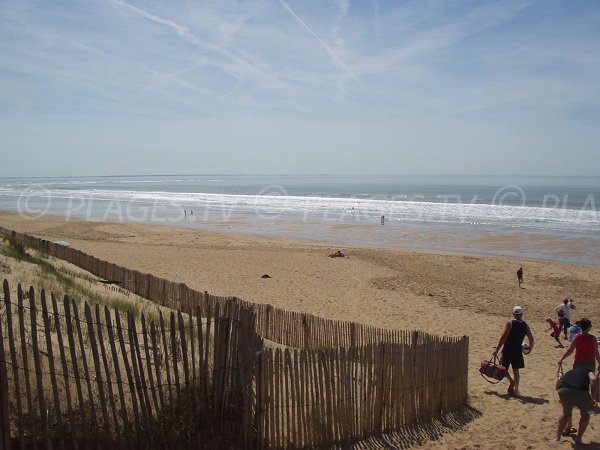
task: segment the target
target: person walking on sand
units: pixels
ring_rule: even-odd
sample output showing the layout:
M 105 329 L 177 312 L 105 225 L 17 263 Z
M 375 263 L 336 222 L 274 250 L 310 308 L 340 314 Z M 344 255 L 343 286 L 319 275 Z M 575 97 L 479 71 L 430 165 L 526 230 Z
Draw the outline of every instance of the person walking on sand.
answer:
M 507 322 L 503 333 L 493 354 L 493 357 L 497 355 L 501 347 L 502 349 L 501 363 L 507 370 L 506 376 L 509 381 L 508 394 L 513 395 L 519 395 L 520 369 L 525 368 L 522 345 L 525 336 L 527 336 L 529 345 L 529 351 L 532 352 L 534 345 L 534 338 L 528 325 L 522 318 L 524 310 L 520 305 L 513 308 L 513 319 Z M 512 366 L 513 370 L 513 377 L 510 376 L 508 369 Z
M 590 418 L 590 411 L 596 411 L 592 409 L 594 402 L 589 392 L 590 376 L 590 370 L 585 366 L 570 370 L 557 379 L 556 386 L 563 411 L 558 421 L 556 440 L 560 441 L 562 436 L 568 436 L 573 433 L 577 433 L 574 443 L 580 444 L 589 422 Z M 571 427 L 572 423 L 572 412 L 574 407 L 578 407 L 580 411 L 579 429 L 577 430 Z
M 567 339 L 568 330 L 571 324 L 570 321 L 570 314 L 572 309 L 575 309 L 575 306 L 571 298 L 565 298 L 562 303 L 558 305 L 555 309 L 559 320 L 559 324 L 564 333 L 564 339 Z
M 383 214 L 380 219 L 381 226 L 382 225 L 384 225 L 385 221 L 385 217 Z
M 561 331 L 558 323 L 551 318 L 549 316 L 545 321 L 549 324 L 549 328 L 545 332 L 552 330 L 551 335 L 557 342 L 559 346 L 560 347 L 564 347 L 559 338 L 561 333 Z
M 580 321 L 581 333 L 577 334 L 575 338 L 558 362 L 559 366 L 575 350 L 575 354 L 573 368 L 586 367 L 593 372 L 596 368 L 596 362 L 600 363 L 600 354 L 598 348 L 598 343 L 596 337 L 589 333 L 592 324 L 590 320 L 586 318 L 582 318 Z
M 517 271 L 518 286 L 521 287 L 521 286 L 523 282 L 523 269 L 521 266 Z

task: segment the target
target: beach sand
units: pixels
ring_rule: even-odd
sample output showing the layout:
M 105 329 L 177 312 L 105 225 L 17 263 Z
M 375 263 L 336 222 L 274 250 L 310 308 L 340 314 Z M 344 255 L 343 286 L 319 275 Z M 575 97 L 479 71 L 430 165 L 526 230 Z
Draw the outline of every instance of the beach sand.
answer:
M 569 448 L 573 440 L 567 437 L 558 442 L 554 441 L 556 423 L 561 410 L 554 387 L 558 360 L 563 352 L 546 331 L 545 317 L 555 317 L 554 308 L 567 296 L 573 297 L 577 307 L 572 316 L 592 318 L 594 334 L 600 324 L 600 266 L 565 263 L 519 258 L 349 246 L 343 246 L 347 258 L 327 258 L 328 254 L 340 248 L 340 244 L 211 232 L 179 227 L 125 223 L 92 222 L 46 216 L 30 220 L 14 213 L 1 212 L 0 226 L 52 240 L 66 240 L 74 247 L 108 261 L 173 280 L 216 295 L 235 296 L 257 303 L 266 303 L 290 310 L 307 312 L 327 318 L 354 321 L 386 328 L 417 329 L 442 335 L 468 335 L 470 339 L 469 404 L 479 412 L 478 417 L 458 429 L 446 433 L 436 440 L 423 442 L 413 448 L 434 449 L 540 449 Z M 489 357 L 511 315 L 512 307 L 517 304 L 525 307 L 524 319 L 528 322 L 536 339 L 534 352 L 526 356 L 526 368 L 522 370 L 521 397 L 506 396 L 507 381 L 494 386 L 483 380 L 478 371 L 481 360 Z M 583 441 L 596 443 L 591 448 L 600 448 L 600 416 L 593 416 Z M 524 267 L 524 286 L 517 286 L 516 271 L 520 265 Z M 511 241 L 499 238 L 505 248 L 511 249 Z M 573 425 L 577 427 L 579 413 L 575 411 Z M 571 356 L 565 365 L 571 367 Z M 260 278 L 267 273 L 271 278 Z

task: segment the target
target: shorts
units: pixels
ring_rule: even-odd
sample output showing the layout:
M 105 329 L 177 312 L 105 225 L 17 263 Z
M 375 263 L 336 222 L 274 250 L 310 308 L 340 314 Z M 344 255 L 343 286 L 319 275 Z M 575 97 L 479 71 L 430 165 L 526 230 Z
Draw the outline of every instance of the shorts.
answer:
M 582 360 L 580 361 L 575 361 L 573 365 L 573 369 L 583 367 L 588 368 L 591 372 L 595 372 L 595 360 Z
M 511 365 L 513 369 L 520 369 L 525 367 L 523 355 L 521 352 L 507 352 L 502 352 L 502 365 L 508 369 Z
M 558 332 L 554 332 L 554 331 L 550 333 L 551 337 L 560 337 L 560 331 Z
M 563 410 L 564 417 L 571 417 L 573 408 L 578 407 L 582 416 L 589 415 L 588 411 L 593 404 L 591 396 L 587 390 L 576 389 L 569 387 L 563 387 L 558 390 L 558 393 Z
M 571 326 L 570 321 L 568 318 L 562 317 L 563 318 L 559 318 L 559 324 L 561 328 L 562 329 L 563 329 L 566 334 L 567 332 L 569 327 Z

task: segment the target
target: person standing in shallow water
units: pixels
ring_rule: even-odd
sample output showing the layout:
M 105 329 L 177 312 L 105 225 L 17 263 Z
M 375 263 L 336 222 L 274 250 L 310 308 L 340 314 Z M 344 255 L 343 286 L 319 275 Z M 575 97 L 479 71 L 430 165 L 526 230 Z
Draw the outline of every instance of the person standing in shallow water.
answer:
M 529 344 L 529 350 L 532 351 L 534 344 L 534 338 L 527 323 L 522 320 L 524 309 L 520 306 L 513 307 L 513 319 L 507 322 L 503 333 L 493 354 L 495 357 L 500 349 L 502 348 L 501 364 L 507 369 L 507 374 L 506 376 L 509 381 L 508 394 L 513 395 L 520 395 L 518 390 L 520 379 L 520 374 L 519 370 L 525 367 L 523 353 L 522 344 L 525 336 L 527 336 Z M 512 366 L 513 372 L 512 378 L 508 369 Z
M 523 283 L 523 269 L 521 266 L 517 271 L 517 274 L 518 284 L 520 288 Z

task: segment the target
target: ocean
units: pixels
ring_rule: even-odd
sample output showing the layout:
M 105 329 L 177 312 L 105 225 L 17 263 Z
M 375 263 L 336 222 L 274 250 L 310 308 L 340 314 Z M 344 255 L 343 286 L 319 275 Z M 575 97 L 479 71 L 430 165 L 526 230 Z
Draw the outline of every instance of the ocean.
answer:
M 0 178 L 0 209 L 18 212 L 24 217 L 32 220 L 42 214 L 51 214 L 67 218 L 152 223 L 227 231 L 254 233 L 267 236 L 284 236 L 333 242 L 341 246 L 353 244 L 495 254 L 598 264 L 600 260 L 600 217 L 596 205 L 600 205 L 600 177 L 443 176 L 233 175 L 163 175 L 54 178 Z

